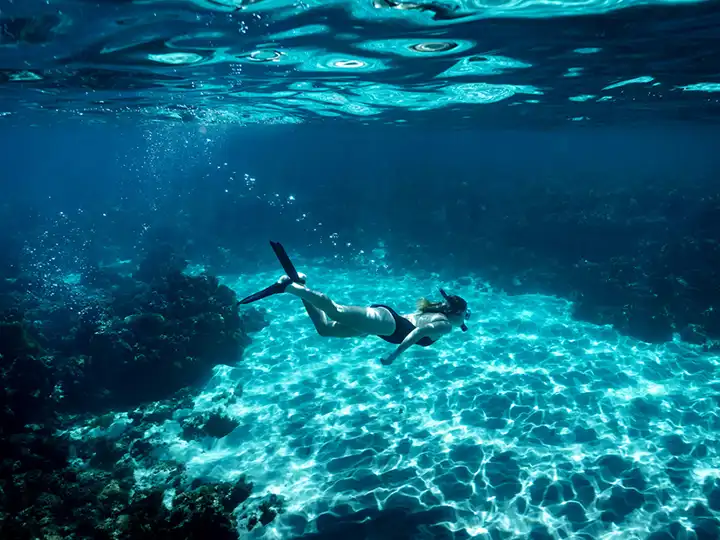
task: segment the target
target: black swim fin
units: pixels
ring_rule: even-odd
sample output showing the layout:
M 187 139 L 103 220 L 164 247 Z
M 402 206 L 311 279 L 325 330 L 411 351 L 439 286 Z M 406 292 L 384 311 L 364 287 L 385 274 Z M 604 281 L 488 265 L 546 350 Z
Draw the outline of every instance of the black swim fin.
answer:
M 271 246 L 275 254 L 283 268 L 286 275 L 291 278 L 291 282 L 301 282 L 298 273 L 282 245 L 277 242 L 270 241 Z M 239 301 L 237 305 L 242 305 L 252 303 L 267 297 L 284 292 L 290 282 L 284 283 L 276 283 Z
M 301 281 L 295 268 L 284 248 L 279 242 L 270 241 L 270 244 L 284 270 L 286 275 L 290 278 L 292 282 L 299 282 Z
M 276 283 L 262 290 L 252 294 L 242 300 L 238 301 L 238 305 L 249 304 L 270 296 L 284 292 L 287 286 L 287 283 Z

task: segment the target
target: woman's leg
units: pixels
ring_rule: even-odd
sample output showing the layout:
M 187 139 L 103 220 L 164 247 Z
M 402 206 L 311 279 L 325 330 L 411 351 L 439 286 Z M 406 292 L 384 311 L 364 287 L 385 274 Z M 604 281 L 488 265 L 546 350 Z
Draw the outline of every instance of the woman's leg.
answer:
M 309 289 L 305 286 L 298 283 L 290 283 L 285 291 L 297 296 L 322 312 L 331 320 L 345 326 L 349 327 L 362 334 L 383 335 L 391 335 L 395 330 L 395 322 L 393 317 L 386 309 L 369 307 L 347 306 L 337 304 L 326 295 Z M 309 315 L 313 318 L 312 314 L 308 311 Z
M 353 328 L 328 319 L 324 312 L 314 306 L 304 299 L 303 304 L 319 335 L 323 337 L 359 337 L 367 334 Z

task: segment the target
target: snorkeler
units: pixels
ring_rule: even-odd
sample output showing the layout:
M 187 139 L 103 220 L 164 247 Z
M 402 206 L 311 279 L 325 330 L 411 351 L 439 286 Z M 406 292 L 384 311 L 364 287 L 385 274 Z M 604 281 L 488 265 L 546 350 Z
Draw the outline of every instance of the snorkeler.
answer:
M 387 305 L 374 304 L 368 307 L 339 305 L 323 293 L 313 291 L 306 286 L 307 279 L 305 275 L 298 273 L 281 245 L 275 242 L 270 243 L 286 273 L 273 285 L 240 301 L 239 304 L 247 304 L 274 294 L 289 293 L 301 298 L 308 314 L 320 336 L 327 337 L 356 337 L 375 335 L 388 342 L 399 346 L 380 362 L 384 365 L 390 365 L 406 350 L 413 345 L 425 347 L 430 346 L 456 326 L 467 332 L 465 321 L 471 317 L 467 302 L 459 296 L 447 294 L 444 290 L 440 289 L 443 300 L 439 302 L 431 302 L 423 298 L 418 301 L 416 313 L 401 316 Z

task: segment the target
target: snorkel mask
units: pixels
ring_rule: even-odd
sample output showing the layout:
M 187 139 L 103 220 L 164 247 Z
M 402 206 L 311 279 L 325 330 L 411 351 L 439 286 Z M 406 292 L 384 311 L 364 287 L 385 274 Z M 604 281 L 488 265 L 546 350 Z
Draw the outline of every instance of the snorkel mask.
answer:
M 465 320 L 469 320 L 471 313 L 466 301 L 457 295 L 448 295 L 441 287 L 439 291 L 450 308 L 453 314 L 462 314 Z M 463 332 L 465 332 L 469 329 L 464 322 L 460 327 Z

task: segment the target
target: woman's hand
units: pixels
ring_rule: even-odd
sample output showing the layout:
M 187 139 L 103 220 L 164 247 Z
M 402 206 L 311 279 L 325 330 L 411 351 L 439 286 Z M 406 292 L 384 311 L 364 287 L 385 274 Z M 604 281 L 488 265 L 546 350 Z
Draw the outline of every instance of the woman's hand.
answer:
M 387 366 L 392 364 L 396 358 L 396 355 L 392 354 L 388 355 L 388 356 L 381 358 L 381 364 Z

